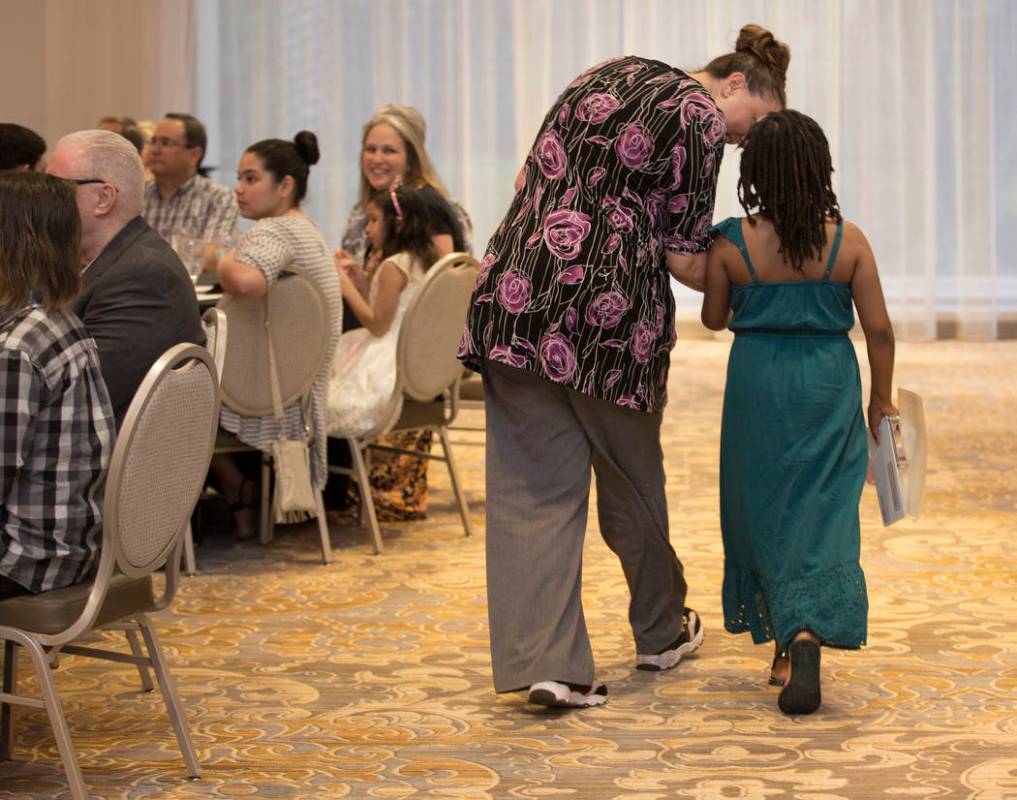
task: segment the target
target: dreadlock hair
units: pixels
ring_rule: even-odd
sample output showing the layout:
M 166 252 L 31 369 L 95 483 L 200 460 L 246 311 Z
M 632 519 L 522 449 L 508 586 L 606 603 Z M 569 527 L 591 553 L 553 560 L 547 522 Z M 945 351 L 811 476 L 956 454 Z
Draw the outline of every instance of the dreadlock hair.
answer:
M 841 223 L 842 217 L 831 181 L 833 171 L 828 142 L 820 126 L 811 118 L 793 109 L 769 113 L 751 127 L 742 153 L 738 186 L 739 200 L 751 224 L 756 224 L 751 215 L 753 209 L 773 224 L 780 242 L 779 250 L 796 271 L 802 271 L 804 262 L 811 258 L 820 259 L 827 239 L 825 224 L 828 218 Z
M 385 233 L 382 245 L 382 258 L 388 258 L 400 252 L 409 252 L 420 260 L 425 271 L 439 258 L 431 238 L 429 204 L 422 191 L 403 186 L 397 188 L 378 190 L 368 201 L 368 205 L 373 205 L 382 212 Z

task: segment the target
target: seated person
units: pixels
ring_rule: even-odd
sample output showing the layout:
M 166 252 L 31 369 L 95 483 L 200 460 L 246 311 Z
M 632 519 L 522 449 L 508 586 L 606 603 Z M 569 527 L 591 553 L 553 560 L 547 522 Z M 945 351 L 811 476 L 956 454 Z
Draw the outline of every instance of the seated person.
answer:
M 67 304 L 78 290 L 80 226 L 75 184 L 35 172 L 0 172 L 0 385 L 4 386 L 0 492 L 0 599 L 61 588 L 88 579 L 98 553 L 102 492 L 114 438 L 113 413 L 101 372 L 96 346 Z
M 262 140 L 250 146 L 242 155 L 237 168 L 236 196 L 242 216 L 257 223 L 241 237 L 237 244 L 218 264 L 218 276 L 224 291 L 232 296 L 252 298 L 264 296 L 288 266 L 298 267 L 321 289 L 330 312 L 327 352 L 313 384 L 306 418 L 298 401 L 285 408 L 282 427 L 274 416 L 243 416 L 224 406 L 221 413 L 221 426 L 249 446 L 267 452 L 282 433 L 289 439 L 303 439 L 305 427 L 311 432 L 310 470 L 313 489 L 320 490 L 326 479 L 326 401 L 331 359 L 341 331 L 341 293 L 334 263 L 316 223 L 299 207 L 306 194 L 310 167 L 320 159 L 317 138 L 311 131 L 300 131 L 292 141 L 276 139 Z M 226 454 L 217 454 L 212 461 L 212 472 L 233 512 L 238 540 L 252 539 L 256 532 L 255 504 L 257 491 L 236 460 Z
M 169 348 L 181 342 L 205 343 L 194 285 L 173 249 L 141 218 L 143 186 L 142 162 L 135 148 L 124 137 L 102 130 L 86 130 L 64 136 L 57 144 L 47 167 L 47 173 L 75 182 L 82 227 L 81 266 L 81 287 L 71 306 L 98 347 L 103 373 L 119 427 L 137 388 L 154 362 Z
M 337 268 L 349 271 L 360 267 L 369 272 L 378 266 L 380 253 L 372 248 L 367 232 L 366 210 L 369 199 L 377 192 L 400 185 L 417 191 L 428 208 L 430 234 L 438 258 L 454 251 L 472 253 L 472 224 L 466 211 L 450 194 L 438 175 L 426 148 L 426 123 L 420 112 L 413 107 L 390 104 L 380 107 L 363 127 L 358 200 L 351 210 L 342 235 L 342 247 L 336 253 Z M 421 519 L 426 516 L 428 455 L 430 451 L 431 431 L 423 430 L 385 436 L 379 443 L 400 449 L 420 452 L 422 457 L 376 452 L 372 457 L 370 478 L 375 506 L 380 520 L 400 520 Z M 356 491 L 350 492 L 349 481 L 346 475 L 330 475 L 324 495 L 326 508 L 339 510 L 346 507 L 348 500 L 358 496 Z M 329 442 L 329 464 L 350 467 L 351 456 L 344 441 L 332 438 Z M 362 324 L 348 302 L 344 300 L 344 331 L 350 331 Z
M 41 171 L 44 165 L 43 158 L 46 148 L 46 143 L 35 131 L 14 123 L 0 123 L 0 170 L 28 170 Z
M 428 227 L 427 203 L 420 189 L 395 188 L 378 192 L 366 205 L 367 229 L 373 251 L 382 256 L 367 273 L 352 265 L 339 265 L 341 287 L 344 298 L 363 327 L 344 332 L 336 349 L 329 388 L 329 432 L 331 436 L 349 438 L 388 428 L 398 419 L 403 398 L 394 396 L 396 385 L 396 350 L 402 318 L 419 283 L 438 257 Z

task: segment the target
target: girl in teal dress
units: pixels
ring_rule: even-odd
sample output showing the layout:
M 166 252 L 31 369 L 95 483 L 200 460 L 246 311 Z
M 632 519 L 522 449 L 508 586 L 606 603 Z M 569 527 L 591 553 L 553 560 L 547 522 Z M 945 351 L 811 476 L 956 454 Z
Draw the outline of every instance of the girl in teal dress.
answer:
M 874 436 L 882 416 L 897 414 L 890 400 L 895 342 L 873 255 L 862 231 L 842 217 L 831 184 L 832 166 L 827 140 L 817 123 L 803 114 L 788 110 L 769 114 L 752 126 L 742 156 L 738 193 L 746 218 L 729 218 L 715 228 L 716 238 L 709 252 L 702 320 L 713 331 L 728 326 L 736 335 L 730 352 L 722 422 L 720 478 L 721 523 L 725 552 L 723 598 L 726 630 L 750 632 L 756 644 L 775 639 L 776 650 L 770 683 L 783 686 L 777 703 L 784 713 L 810 713 L 820 706 L 820 645 L 858 649 L 866 640 L 868 603 L 864 576 L 859 563 L 860 540 L 858 507 L 867 467 L 867 449 L 858 364 L 848 332 L 853 326 L 853 301 L 866 339 L 871 376 L 868 424 Z

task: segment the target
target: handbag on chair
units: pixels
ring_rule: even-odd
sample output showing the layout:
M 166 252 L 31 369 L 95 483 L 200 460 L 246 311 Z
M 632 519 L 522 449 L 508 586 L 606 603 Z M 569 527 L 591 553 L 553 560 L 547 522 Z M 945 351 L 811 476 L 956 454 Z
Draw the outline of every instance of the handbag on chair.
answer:
M 307 428 L 305 423 L 303 439 L 289 439 L 281 429 L 279 438 L 271 445 L 275 477 L 273 512 L 275 521 L 282 524 L 298 522 L 317 516 L 316 497 L 311 483 Z M 284 418 L 276 362 L 270 324 L 266 313 L 266 327 L 270 378 L 274 415 L 282 429 Z M 309 409 L 305 401 L 301 410 L 305 419 Z

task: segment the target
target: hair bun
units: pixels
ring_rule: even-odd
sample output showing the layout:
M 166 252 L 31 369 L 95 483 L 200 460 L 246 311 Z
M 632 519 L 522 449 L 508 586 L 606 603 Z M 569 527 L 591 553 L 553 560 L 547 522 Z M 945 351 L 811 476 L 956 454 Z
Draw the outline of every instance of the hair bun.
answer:
M 294 141 L 298 154 L 309 166 L 317 163 L 320 158 L 317 136 L 312 132 L 306 130 L 302 130 L 294 137 Z
M 772 33 L 759 25 L 747 24 L 740 29 L 735 48 L 736 52 L 750 53 L 758 58 L 773 74 L 783 86 L 790 59 L 790 50 L 787 45 L 776 40 Z

